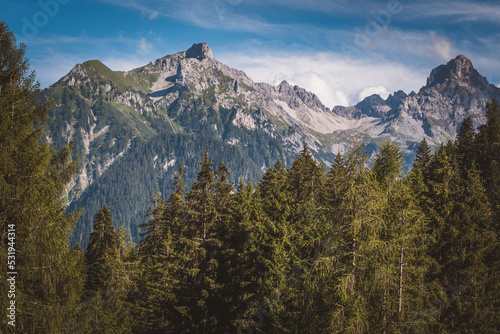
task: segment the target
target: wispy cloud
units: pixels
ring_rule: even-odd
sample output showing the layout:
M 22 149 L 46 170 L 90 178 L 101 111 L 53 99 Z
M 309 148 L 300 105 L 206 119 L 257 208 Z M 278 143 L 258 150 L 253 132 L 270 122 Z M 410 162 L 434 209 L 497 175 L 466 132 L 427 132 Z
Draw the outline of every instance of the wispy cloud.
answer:
M 415 3 L 411 5 L 411 10 L 408 11 L 408 18 L 413 19 L 421 18 L 432 19 L 440 18 L 447 21 L 452 20 L 457 23 L 464 22 L 483 22 L 487 21 L 499 24 L 500 20 L 500 5 L 497 1 L 496 3 L 476 1 L 433 1 L 431 2 Z
M 388 56 L 395 59 L 405 59 L 409 61 L 417 61 L 422 62 L 423 59 L 438 61 L 447 61 L 456 56 L 458 51 L 452 42 L 445 37 L 433 31 L 406 31 L 398 29 L 390 29 L 371 41 L 371 44 L 367 46 L 366 51 L 371 51 Z
M 299 85 L 313 92 L 330 108 L 336 105 L 351 105 L 356 103 L 368 93 L 380 93 L 386 96 L 388 92 L 402 89 L 408 92 L 419 89 L 424 83 L 430 69 L 418 70 L 404 63 L 398 63 L 387 60 L 383 61 L 376 59 L 347 59 L 341 54 L 330 52 L 308 53 L 276 53 L 260 50 L 249 51 L 243 52 L 230 52 L 221 54 L 219 58 L 229 65 L 243 70 L 255 81 L 276 84 L 283 80 Z
M 144 52 L 148 51 L 149 50 L 151 46 L 150 45 L 147 41 L 146 38 L 142 37 L 139 42 L 139 49 Z

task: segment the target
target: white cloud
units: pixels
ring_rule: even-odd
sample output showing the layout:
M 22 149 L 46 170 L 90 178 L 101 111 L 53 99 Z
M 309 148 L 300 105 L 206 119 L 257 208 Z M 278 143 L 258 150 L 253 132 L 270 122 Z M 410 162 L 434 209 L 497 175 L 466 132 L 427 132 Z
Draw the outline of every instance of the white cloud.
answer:
M 149 43 L 147 41 L 143 36 L 140 40 L 139 45 L 140 50 L 144 51 L 144 52 L 148 51 L 148 50 L 150 47 Z
M 440 36 L 439 36 L 434 32 L 430 32 L 429 38 L 426 42 L 425 49 L 432 54 L 433 54 L 442 60 L 447 61 L 453 58 L 457 54 L 451 42 Z
M 159 14 L 158 11 L 155 10 L 149 14 L 148 18 L 151 20 L 153 20 L 158 17 Z
M 337 105 L 349 105 L 349 100 L 346 94 L 342 91 L 340 87 L 335 87 L 319 75 L 318 73 L 307 71 L 306 72 L 282 73 L 277 74 L 272 83 L 272 84 L 277 85 L 285 79 L 290 85 L 297 85 L 316 94 L 325 105 L 331 107 Z
M 362 89 L 358 96 L 358 100 L 361 101 L 367 97 L 376 94 L 380 95 L 383 99 L 386 99 L 390 94 L 390 93 L 384 85 L 380 85 L 378 86 L 366 87 Z
M 427 76 L 432 68 L 417 70 L 404 63 L 397 63 L 386 60 L 374 59 L 346 59 L 343 55 L 331 52 L 327 53 L 300 53 L 266 52 L 262 50 L 248 51 L 242 52 L 229 52 L 220 54 L 219 59 L 230 66 L 245 71 L 250 78 L 257 82 L 266 82 L 272 84 L 276 84 L 283 80 L 299 85 L 316 94 L 327 107 L 331 108 L 337 105 L 352 105 L 360 101 L 360 97 L 364 95 L 362 91 L 368 92 L 367 87 L 376 87 L 372 90 L 385 96 L 390 92 L 402 89 L 408 93 L 413 90 L 417 90 L 425 84 Z
M 408 17 L 412 19 L 420 18 L 421 19 L 436 19 L 458 22 L 482 22 L 489 21 L 497 24 L 500 20 L 500 4 L 485 3 L 481 3 L 477 1 L 433 1 L 431 2 L 422 2 L 413 4 L 408 11 Z
M 458 52 L 451 41 L 433 31 L 424 31 L 420 32 L 414 31 L 404 31 L 397 29 L 389 29 L 371 40 L 365 50 L 359 50 L 358 57 L 366 57 L 368 52 L 370 52 L 395 59 L 405 60 L 408 62 L 417 62 L 421 63 L 424 60 L 437 62 L 446 62 L 454 58 Z

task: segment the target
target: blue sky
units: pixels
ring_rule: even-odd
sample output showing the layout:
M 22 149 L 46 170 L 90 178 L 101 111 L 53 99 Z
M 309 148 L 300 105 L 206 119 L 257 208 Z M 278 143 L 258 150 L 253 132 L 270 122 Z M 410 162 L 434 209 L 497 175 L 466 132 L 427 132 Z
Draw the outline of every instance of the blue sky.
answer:
M 433 68 L 448 61 L 460 53 L 469 57 L 479 72 L 495 85 L 500 85 L 500 1 L 361 0 L 339 1 L 317 0 L 174 0 L 1 0 L 0 5 L 0 20 L 5 20 L 20 42 L 28 45 L 27 55 L 43 87 L 50 86 L 77 64 L 92 59 L 99 59 L 114 70 L 129 70 L 146 64 L 155 59 L 187 49 L 194 43 L 208 42 L 216 58 L 230 66 L 243 70 L 255 81 L 276 84 L 283 80 L 299 85 L 317 94 L 328 107 L 354 104 L 364 97 L 377 92 L 384 97 L 396 90 L 418 91 Z

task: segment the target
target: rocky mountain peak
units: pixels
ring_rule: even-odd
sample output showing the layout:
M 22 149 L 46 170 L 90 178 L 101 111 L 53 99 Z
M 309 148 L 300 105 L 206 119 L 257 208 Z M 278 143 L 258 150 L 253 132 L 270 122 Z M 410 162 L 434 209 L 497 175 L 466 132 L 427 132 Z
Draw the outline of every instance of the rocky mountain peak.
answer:
M 200 60 L 202 60 L 208 58 L 212 59 L 213 55 L 212 51 L 210 47 L 207 43 L 199 43 L 197 44 L 193 44 L 186 52 L 186 58 L 194 58 Z
M 474 86 L 478 84 L 483 86 L 487 84 L 486 80 L 482 77 L 479 74 L 475 69 L 471 61 L 466 57 L 462 55 L 458 55 L 455 59 L 450 60 L 446 65 L 441 65 L 434 69 L 432 71 L 427 80 L 427 85 L 423 89 L 431 88 L 432 87 L 446 85 L 450 83 L 461 83 Z

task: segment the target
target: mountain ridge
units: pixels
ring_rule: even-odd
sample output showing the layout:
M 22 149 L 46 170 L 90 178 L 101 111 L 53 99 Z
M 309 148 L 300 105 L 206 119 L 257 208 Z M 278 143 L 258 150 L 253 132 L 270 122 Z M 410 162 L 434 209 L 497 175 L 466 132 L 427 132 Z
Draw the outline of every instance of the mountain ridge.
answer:
M 242 71 L 228 66 L 213 58 L 213 52 L 207 43 L 198 43 L 187 50 L 160 58 L 130 71 L 113 71 L 100 61 L 93 60 L 78 64 L 55 84 L 43 91 L 42 99 L 54 98 L 55 105 L 50 114 L 54 121 L 46 129 L 46 138 L 58 147 L 75 141 L 75 154 L 80 155 L 80 167 L 78 175 L 68 187 L 68 204 L 86 206 L 88 211 L 80 224 L 80 231 L 87 235 L 94 211 L 106 202 L 107 193 L 96 189 L 109 187 L 110 174 L 121 174 L 114 165 L 126 156 L 134 155 L 154 162 L 155 170 L 145 181 L 152 189 L 156 183 L 167 196 L 176 168 L 159 168 L 174 161 L 178 164 L 184 147 L 194 140 L 199 144 L 209 138 L 216 147 L 211 153 L 217 159 L 223 159 L 221 153 L 233 147 L 238 150 L 239 159 L 246 161 L 247 167 L 234 162 L 233 180 L 246 179 L 255 182 L 263 172 L 279 159 L 289 166 L 305 141 L 314 156 L 327 166 L 334 161 L 336 154 L 344 152 L 353 138 L 357 136 L 367 143 L 368 154 L 374 154 L 383 142 L 391 140 L 400 146 L 405 156 L 405 165 L 410 166 L 419 142 L 425 137 L 432 147 L 454 138 L 463 119 L 470 116 L 475 127 L 484 123 L 485 101 L 500 97 L 500 90 L 481 77 L 466 57 L 460 55 L 446 64 L 433 69 L 426 84 L 418 93 L 397 91 L 384 100 L 379 95 L 371 95 L 353 106 L 327 108 L 314 93 L 284 81 L 275 86 L 265 83 L 256 83 Z M 119 208 L 121 217 L 131 214 L 125 226 L 135 238 L 139 237 L 131 222 L 144 220 L 140 212 L 147 203 L 136 204 L 127 209 Z M 168 134 L 173 147 L 152 149 L 143 154 L 137 151 L 163 134 Z M 152 197 L 154 189 L 146 190 L 141 186 L 136 188 Z M 192 163 L 190 181 L 195 177 L 196 163 Z M 92 194 L 101 194 L 89 206 Z M 169 157 L 163 157 L 164 152 L 169 152 Z M 86 239 L 83 235 L 75 241 Z

